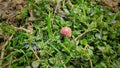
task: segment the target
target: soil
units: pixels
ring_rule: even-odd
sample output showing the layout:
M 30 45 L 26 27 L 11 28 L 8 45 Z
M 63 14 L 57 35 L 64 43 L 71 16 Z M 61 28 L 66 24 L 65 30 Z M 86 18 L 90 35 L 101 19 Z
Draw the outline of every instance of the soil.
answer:
M 120 0 L 92 0 L 92 2 L 98 2 L 103 5 L 108 7 L 108 8 L 114 12 L 117 12 L 120 8 Z
M 0 0 L 0 20 L 2 20 L 6 21 L 6 24 L 8 20 L 13 20 L 14 19 L 16 14 L 17 14 L 18 11 L 19 13 L 22 8 L 27 6 L 27 4 L 26 0 Z M 5 34 L 7 35 L 3 34 L 2 35 L 2 30 L 0 30 L 0 45 L 3 45 L 4 41 L 8 39 L 9 37 L 9 35 Z M 2 47 L 3 46 L 0 46 L 0 51 Z M 1 21 L 0 24 L 1 26 Z
M 26 1 L 24 0 L 0 0 L 0 18 L 5 19 L 7 19 L 15 15 L 17 11 L 19 11 L 24 7 L 26 6 Z
M 107 6 L 112 10 L 114 11 L 119 9 L 120 5 L 120 0 L 101 0 L 102 3 Z
M 7 19 L 15 15 L 17 11 L 19 11 L 24 7 L 26 6 L 26 0 L 0 0 L 0 18 L 5 19 Z M 114 11 L 119 9 L 118 8 L 120 7 L 120 0 L 92 0 L 95 1 L 101 1 L 101 3 L 107 6 L 112 10 Z

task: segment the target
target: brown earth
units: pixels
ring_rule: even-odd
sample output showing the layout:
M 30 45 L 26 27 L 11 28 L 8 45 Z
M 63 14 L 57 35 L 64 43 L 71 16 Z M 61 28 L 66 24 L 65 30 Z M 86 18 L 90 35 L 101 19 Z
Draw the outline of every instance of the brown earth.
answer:
M 101 2 L 107 6 L 112 10 L 115 11 L 113 10 L 118 10 L 118 9 L 120 6 L 120 0 L 101 0 Z
M 22 8 L 26 6 L 26 0 L 0 0 L 0 18 L 5 19 L 7 19 L 13 17 L 16 13 L 16 12 L 21 10 Z M 92 0 L 94 1 L 98 1 L 107 6 L 112 10 L 114 11 L 119 9 L 118 8 L 120 7 L 120 0 Z
M 105 6 L 107 6 L 110 10 L 114 11 L 118 11 L 120 8 L 120 0 L 92 0 L 92 2 L 98 2 Z
M 0 0 L 0 20 L 2 20 L 6 21 L 7 24 L 7 21 L 15 19 L 15 17 L 18 11 L 19 12 L 23 7 L 27 6 L 27 4 L 26 0 Z M 3 33 L 1 29 L 0 30 L 0 51 L 2 49 L 5 41 L 8 40 L 9 36 L 10 35 L 4 34 Z M 0 24 L 1 26 L 1 21 Z M 7 28 L 7 27 L 6 26 L 6 28 Z
M 15 15 L 17 11 L 19 11 L 24 7 L 26 6 L 26 1 L 24 0 L 0 0 L 0 18 L 5 19 L 6 19 L 10 18 Z

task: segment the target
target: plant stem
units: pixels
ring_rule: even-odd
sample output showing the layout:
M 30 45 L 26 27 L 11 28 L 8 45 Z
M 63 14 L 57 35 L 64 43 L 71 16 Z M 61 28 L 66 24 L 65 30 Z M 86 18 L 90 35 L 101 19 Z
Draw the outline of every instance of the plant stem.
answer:
M 0 63 L 0 67 L 2 64 L 2 63 L 4 55 L 4 51 L 6 46 L 11 39 L 12 39 L 13 35 L 11 35 L 4 45 L 3 46 L 3 47 L 0 58 L 1 58 Z

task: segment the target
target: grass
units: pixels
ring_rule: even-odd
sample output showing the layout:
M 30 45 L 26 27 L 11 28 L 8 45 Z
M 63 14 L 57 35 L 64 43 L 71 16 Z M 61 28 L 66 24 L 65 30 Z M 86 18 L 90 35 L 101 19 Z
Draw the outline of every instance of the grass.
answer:
M 2 35 L 9 35 L 8 39 L 3 40 L 4 44 L 0 46 L 4 47 L 0 50 L 0 57 L 1 55 L 0 63 L 1 67 L 4 68 L 8 67 L 11 68 L 32 68 L 30 67 L 37 68 L 115 68 L 113 67 L 118 68 L 120 67 L 120 57 L 119 59 L 120 53 L 120 24 L 120 12 L 112 12 L 107 8 L 105 6 L 101 6 L 99 3 L 95 2 L 94 3 L 89 0 L 74 0 L 76 1 L 70 0 L 66 0 L 61 1 L 57 0 L 29 0 L 28 3 L 30 5 L 22 9 L 20 13 L 16 16 L 21 21 L 17 20 L 14 24 L 10 25 L 6 24 L 4 20 L 1 19 L 0 30 Z M 60 33 L 60 29 L 65 26 L 69 26 L 72 30 L 72 37 L 69 38 L 61 35 Z M 32 13 L 29 12 L 31 11 Z

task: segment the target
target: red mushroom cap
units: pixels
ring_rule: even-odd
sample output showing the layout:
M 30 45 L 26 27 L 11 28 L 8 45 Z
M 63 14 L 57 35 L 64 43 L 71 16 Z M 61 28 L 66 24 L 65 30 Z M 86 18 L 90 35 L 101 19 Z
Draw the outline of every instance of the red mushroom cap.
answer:
M 60 31 L 61 34 L 67 37 L 71 37 L 71 31 L 72 33 L 71 28 L 67 27 L 63 27 Z

